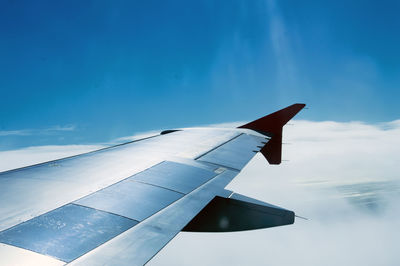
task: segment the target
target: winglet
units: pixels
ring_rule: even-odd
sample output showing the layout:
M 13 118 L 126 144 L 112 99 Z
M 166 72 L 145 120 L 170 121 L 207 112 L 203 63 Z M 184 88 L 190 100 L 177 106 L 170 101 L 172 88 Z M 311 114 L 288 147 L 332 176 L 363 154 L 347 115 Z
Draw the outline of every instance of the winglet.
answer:
M 297 103 L 280 110 L 256 120 L 241 126 L 238 128 L 244 128 L 251 129 L 263 134 L 272 137 L 267 143 L 261 150 L 261 152 L 270 164 L 281 164 L 282 136 L 282 129 L 285 124 L 291 119 L 301 110 L 305 107 L 305 104 L 301 104 Z

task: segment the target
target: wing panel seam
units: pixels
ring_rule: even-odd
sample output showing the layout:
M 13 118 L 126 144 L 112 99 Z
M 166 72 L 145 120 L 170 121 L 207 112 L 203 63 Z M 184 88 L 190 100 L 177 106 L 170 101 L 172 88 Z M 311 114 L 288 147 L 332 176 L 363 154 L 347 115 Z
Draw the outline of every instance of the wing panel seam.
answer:
M 216 146 L 208 151 L 204 153 L 199 156 L 195 157 L 194 160 L 197 160 L 211 152 L 226 144 L 235 139 L 244 134 L 245 133 L 241 133 L 232 138 L 224 142 L 219 145 Z
M 98 211 L 104 212 L 110 214 L 122 217 L 123 218 L 124 218 L 134 221 L 138 223 L 139 223 L 141 222 L 137 220 L 120 214 L 115 213 L 100 209 L 85 205 L 74 202 L 70 203 L 69 204 L 78 206 L 91 209 Z
M 128 180 L 130 181 L 140 183 L 147 185 L 148 185 L 164 189 L 177 193 L 181 194 L 182 195 L 186 195 L 186 194 L 173 189 L 168 188 L 158 185 L 153 184 L 139 180 L 137 180 L 131 179 L 133 180 Z

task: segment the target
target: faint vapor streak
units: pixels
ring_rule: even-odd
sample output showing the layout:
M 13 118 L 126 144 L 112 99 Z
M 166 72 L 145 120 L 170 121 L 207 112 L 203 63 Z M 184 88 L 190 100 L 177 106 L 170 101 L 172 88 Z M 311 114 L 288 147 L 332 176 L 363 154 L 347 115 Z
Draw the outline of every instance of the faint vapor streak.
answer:
M 53 134 L 57 132 L 62 132 L 73 131 L 77 128 L 76 127 L 75 125 L 68 125 L 64 126 L 56 125 L 57 126 L 52 126 L 47 128 L 41 129 L 28 129 L 14 130 L 10 130 L 0 131 L 0 136 L 23 136 L 42 135 Z
M 289 85 L 295 85 L 297 78 L 297 69 L 295 61 L 292 54 L 292 50 L 290 46 L 290 39 L 288 35 L 289 32 L 285 25 L 285 23 L 275 1 L 271 0 L 267 2 L 267 10 L 269 15 L 270 35 L 272 45 L 276 61 L 278 72 L 278 78 L 279 82 L 289 82 Z

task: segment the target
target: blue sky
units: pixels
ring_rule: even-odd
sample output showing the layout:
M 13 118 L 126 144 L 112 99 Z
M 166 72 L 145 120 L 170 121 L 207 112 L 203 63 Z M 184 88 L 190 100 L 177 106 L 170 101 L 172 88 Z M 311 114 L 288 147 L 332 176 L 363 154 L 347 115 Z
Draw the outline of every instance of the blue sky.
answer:
M 102 142 L 143 131 L 235 121 L 251 120 L 295 102 L 305 102 L 311 108 L 301 114 L 300 119 L 319 120 L 380 122 L 399 119 L 400 77 L 400 35 L 397 31 L 400 27 L 400 1 L 256 1 L 177 1 L 2 1 L 0 6 L 0 149 L 11 149 L 25 146 L 55 144 L 78 144 Z

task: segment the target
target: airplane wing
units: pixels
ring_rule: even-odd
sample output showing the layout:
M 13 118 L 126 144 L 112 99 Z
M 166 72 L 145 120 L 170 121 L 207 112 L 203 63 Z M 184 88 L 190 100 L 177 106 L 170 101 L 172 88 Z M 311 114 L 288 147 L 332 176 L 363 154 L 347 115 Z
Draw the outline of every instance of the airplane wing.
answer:
M 79 155 L 0 173 L 0 265 L 144 265 L 181 231 L 208 232 L 225 232 L 247 230 L 290 224 L 294 223 L 294 212 L 229 191 L 224 189 L 257 152 L 261 152 L 271 164 L 279 164 L 281 160 L 282 127 L 306 105 L 296 104 L 234 129 L 199 128 L 163 131 L 158 135 Z

